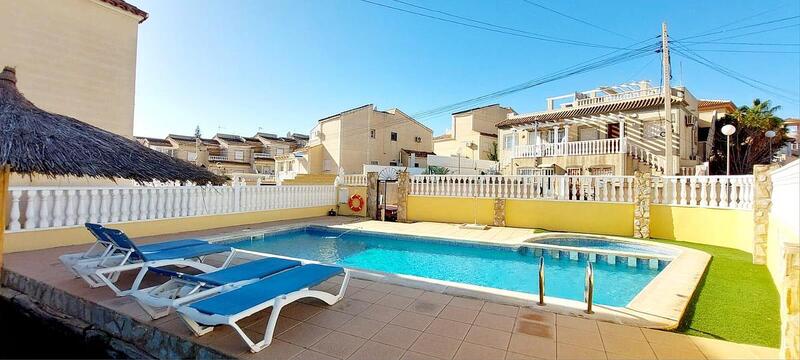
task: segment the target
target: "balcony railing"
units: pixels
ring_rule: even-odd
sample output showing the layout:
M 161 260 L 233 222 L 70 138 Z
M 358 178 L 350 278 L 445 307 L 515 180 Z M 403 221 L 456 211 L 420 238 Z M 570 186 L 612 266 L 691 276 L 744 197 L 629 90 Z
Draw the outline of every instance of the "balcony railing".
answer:
M 584 106 L 600 104 L 633 99 L 651 96 L 656 96 L 661 94 L 661 88 L 649 88 L 640 90 L 625 92 L 617 94 L 608 95 L 597 97 L 592 97 L 576 100 L 577 106 Z
M 273 154 L 270 152 L 256 152 L 258 153 L 253 153 L 254 160 L 255 159 L 269 159 L 273 158 Z
M 223 155 L 209 155 L 208 159 L 210 160 L 208 161 L 226 161 L 228 160 L 227 156 Z
M 591 140 L 583 141 L 556 143 L 547 143 L 531 145 L 521 145 L 514 148 L 514 158 L 538 157 L 559 156 L 586 155 L 597 155 L 618 153 L 622 153 L 626 151 L 625 142 L 625 138 L 613 138 L 611 139 Z

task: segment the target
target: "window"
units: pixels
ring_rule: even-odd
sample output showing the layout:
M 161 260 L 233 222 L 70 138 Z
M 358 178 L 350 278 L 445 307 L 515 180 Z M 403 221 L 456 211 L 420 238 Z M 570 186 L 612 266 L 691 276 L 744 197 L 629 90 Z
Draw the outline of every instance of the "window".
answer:
M 416 138 L 415 136 L 415 141 L 416 143 L 420 143 L 422 142 L 422 138 L 418 136 Z
M 503 138 L 503 149 L 509 150 L 513 148 L 515 146 L 516 140 L 516 136 L 515 132 L 510 134 L 505 134 Z
M 375 139 L 376 135 L 376 131 L 375 129 L 371 129 L 370 128 L 369 133 L 370 138 Z
M 566 169 L 567 175 L 581 175 L 582 173 L 582 168 L 578 167 L 572 167 Z
M 613 168 L 614 167 L 606 166 L 600 166 L 596 167 L 593 167 L 590 169 L 591 175 L 614 175 Z
M 332 171 L 333 169 L 333 161 L 330 159 L 325 159 L 324 161 L 324 165 L 323 170 L 326 171 Z
M 419 168 L 420 166 L 418 165 L 420 164 L 415 162 L 414 165 L 415 168 Z
M 276 148 L 275 150 L 275 154 L 277 155 L 281 155 L 284 154 L 284 149 L 282 148 Z
M 664 125 L 662 121 L 659 120 L 655 121 L 648 121 L 643 123 L 644 130 L 643 132 L 644 138 L 651 138 L 649 139 L 658 138 L 662 138 L 665 136 L 664 131 Z
M 374 160 L 372 160 L 371 162 L 370 160 L 370 165 L 377 165 L 379 164 L 378 161 Z
M 397 141 L 398 139 L 398 134 L 395 132 L 391 132 L 390 137 L 391 141 Z
M 189 152 L 187 155 L 187 160 L 190 161 L 196 161 L 197 157 L 197 153 L 195 152 Z
M 234 160 L 235 160 L 239 161 L 244 160 L 244 151 L 238 150 L 236 151 L 234 151 Z
M 390 161 L 389 164 L 389 166 L 398 166 L 398 162 L 396 161 Z

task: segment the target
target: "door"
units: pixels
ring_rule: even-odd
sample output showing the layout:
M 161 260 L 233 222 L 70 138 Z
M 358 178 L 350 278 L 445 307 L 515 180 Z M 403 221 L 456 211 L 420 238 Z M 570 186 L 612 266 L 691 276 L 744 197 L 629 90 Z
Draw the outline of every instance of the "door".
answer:
M 611 139 L 614 138 L 619 138 L 620 134 L 620 124 L 618 123 L 611 123 L 607 125 L 607 138 Z

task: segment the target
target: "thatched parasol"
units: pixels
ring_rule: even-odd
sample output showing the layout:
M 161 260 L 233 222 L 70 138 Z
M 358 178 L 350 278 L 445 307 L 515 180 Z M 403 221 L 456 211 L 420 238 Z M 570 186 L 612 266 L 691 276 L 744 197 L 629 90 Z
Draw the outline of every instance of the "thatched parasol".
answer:
M 16 88 L 16 71 L 6 66 L 0 75 L 0 165 L 2 172 L 0 179 L 0 235 L 5 224 L 5 202 L 10 172 L 30 175 L 61 176 L 85 176 L 110 179 L 121 178 L 131 179 L 141 183 L 153 181 L 190 181 L 200 184 L 221 184 L 225 179 L 200 167 L 148 148 L 132 140 L 85 123 L 73 118 L 51 113 L 38 108 L 24 97 Z M 2 234 L 0 236 L 0 266 L 2 266 Z

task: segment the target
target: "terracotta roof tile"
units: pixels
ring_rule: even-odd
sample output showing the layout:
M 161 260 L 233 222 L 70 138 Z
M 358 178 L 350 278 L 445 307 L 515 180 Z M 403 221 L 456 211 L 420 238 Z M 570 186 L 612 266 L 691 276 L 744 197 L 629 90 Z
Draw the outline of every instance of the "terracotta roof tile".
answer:
M 555 111 L 545 112 L 528 115 L 522 115 L 507 119 L 497 124 L 497 127 L 505 127 L 541 121 L 551 121 L 598 114 L 611 113 L 630 110 L 651 108 L 663 105 L 663 97 L 653 97 L 617 102 L 584 107 L 563 109 Z M 677 101 L 673 99 L 673 104 L 686 104 L 682 101 Z
M 143 18 L 138 22 L 140 23 L 144 22 L 149 16 L 148 13 L 122 0 L 99 0 L 105 3 L 123 10 L 138 16 L 140 16 Z

